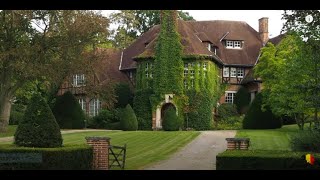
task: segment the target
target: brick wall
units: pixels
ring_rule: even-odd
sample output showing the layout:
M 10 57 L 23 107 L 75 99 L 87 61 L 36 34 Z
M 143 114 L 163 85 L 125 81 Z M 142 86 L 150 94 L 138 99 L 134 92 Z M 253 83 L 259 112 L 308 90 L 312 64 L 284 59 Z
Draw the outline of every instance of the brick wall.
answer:
M 108 164 L 109 166 L 108 157 L 108 150 L 110 143 L 110 138 L 106 137 L 86 137 L 87 143 L 89 145 L 93 147 L 93 170 L 108 170 Z

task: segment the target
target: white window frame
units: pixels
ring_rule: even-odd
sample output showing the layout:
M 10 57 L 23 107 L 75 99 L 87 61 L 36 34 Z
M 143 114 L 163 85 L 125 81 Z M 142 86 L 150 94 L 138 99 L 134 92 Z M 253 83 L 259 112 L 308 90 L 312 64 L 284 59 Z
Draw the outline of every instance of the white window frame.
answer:
M 203 70 L 207 70 L 208 64 L 209 63 L 205 62 L 203 64 Z
M 233 41 L 227 40 L 226 43 L 226 48 L 233 48 Z
M 73 75 L 73 86 L 76 87 L 84 86 L 85 84 L 85 78 L 84 74 L 77 74 Z
M 78 100 L 78 101 L 83 111 L 86 112 L 86 100 L 82 98 L 81 98 L 79 99 Z
M 188 69 L 184 69 L 184 75 L 183 73 L 184 77 L 186 77 L 188 76 Z
M 237 92 L 238 91 L 225 91 L 225 103 L 234 103 L 234 99 Z M 232 96 L 229 96 L 230 95 Z
M 233 48 L 240 49 L 241 47 L 241 41 L 234 41 L 233 44 Z
M 237 77 L 239 78 L 243 78 L 245 74 L 244 75 L 245 72 L 244 68 L 237 68 Z
M 223 67 L 223 77 L 229 77 L 229 67 Z
M 237 68 L 233 67 L 231 67 L 230 70 L 230 77 L 237 77 Z
M 93 98 L 95 99 L 91 99 L 91 101 L 89 103 L 89 116 L 92 117 L 98 115 L 99 112 L 101 108 L 101 101 L 99 99 Z
M 208 49 L 211 53 L 211 45 L 212 44 L 208 43 Z
M 190 77 L 193 78 L 194 78 L 195 72 L 195 70 L 190 70 Z

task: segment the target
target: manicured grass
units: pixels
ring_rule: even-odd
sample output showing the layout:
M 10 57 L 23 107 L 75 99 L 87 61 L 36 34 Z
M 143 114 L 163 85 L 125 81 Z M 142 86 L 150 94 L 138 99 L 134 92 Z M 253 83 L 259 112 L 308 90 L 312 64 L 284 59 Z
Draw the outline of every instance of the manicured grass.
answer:
M 71 145 L 80 144 L 85 144 L 86 142 L 85 137 L 90 136 L 104 136 L 112 138 L 110 141 L 112 145 L 121 146 L 127 143 L 127 147 L 126 162 L 125 169 L 142 169 L 158 161 L 166 159 L 172 154 L 178 150 L 183 147 L 189 142 L 199 135 L 201 133 L 194 131 L 179 131 L 175 132 L 157 131 L 109 131 L 101 132 L 95 131 L 97 132 L 83 132 L 67 134 L 63 134 L 63 144 L 67 146 Z M 10 144 L 13 142 L 2 142 L 1 144 Z
M 17 126 L 18 125 L 9 125 L 8 127 L 8 131 L 5 133 L 0 133 L 0 137 L 6 137 L 13 136 L 16 130 Z
M 246 137 L 250 138 L 250 144 L 249 149 L 252 150 L 291 150 L 290 145 L 290 136 L 295 133 L 299 131 L 298 126 L 296 125 L 286 125 L 279 129 L 261 130 L 238 130 L 236 136 L 237 137 Z

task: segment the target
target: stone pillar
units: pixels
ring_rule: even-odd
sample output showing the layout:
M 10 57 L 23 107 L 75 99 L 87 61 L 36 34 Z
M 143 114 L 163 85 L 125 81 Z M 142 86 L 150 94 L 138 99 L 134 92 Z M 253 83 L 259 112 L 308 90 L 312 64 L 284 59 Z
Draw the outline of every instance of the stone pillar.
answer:
M 86 137 L 85 139 L 87 140 L 87 144 L 93 147 L 93 170 L 108 170 L 109 163 L 108 156 L 108 150 L 110 143 L 110 138 L 108 137 Z

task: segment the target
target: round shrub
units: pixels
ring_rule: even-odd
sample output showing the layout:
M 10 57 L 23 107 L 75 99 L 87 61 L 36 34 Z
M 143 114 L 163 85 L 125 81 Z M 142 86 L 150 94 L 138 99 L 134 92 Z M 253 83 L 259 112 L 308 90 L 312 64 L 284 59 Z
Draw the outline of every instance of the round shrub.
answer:
M 85 127 L 85 115 L 79 103 L 71 92 L 68 91 L 61 96 L 58 97 L 54 106 L 53 111 L 55 117 L 61 129 L 81 129 Z
M 204 91 L 199 92 L 193 91 L 189 91 L 188 90 L 187 95 L 189 98 L 189 106 L 187 114 L 187 116 L 184 122 L 186 128 L 191 128 L 197 130 L 207 130 L 211 128 L 212 126 L 213 119 L 212 114 L 213 103 L 212 102 L 212 98 L 207 98 L 210 97 L 208 92 Z
M 120 109 L 116 109 L 110 110 L 104 109 L 100 111 L 98 115 L 91 118 L 89 118 L 89 126 L 90 128 L 103 129 L 113 129 L 117 127 L 119 127 L 114 123 L 120 123 L 120 120 L 118 116 Z
M 235 96 L 234 103 L 237 109 L 237 112 L 240 114 L 245 114 L 247 111 L 249 107 L 250 103 L 250 94 L 247 88 L 246 88 L 242 86 L 241 87 L 237 92 Z
M 163 120 L 162 124 L 162 128 L 166 131 L 175 131 L 179 130 L 180 126 L 180 122 L 178 116 L 176 114 L 176 110 L 172 107 L 171 106 L 165 111 Z
M 251 104 L 249 109 L 246 115 L 245 116 L 243 123 L 243 128 L 246 129 L 270 129 L 281 128 L 282 124 L 281 119 L 275 116 L 267 105 L 265 108 L 265 111 L 262 111 L 262 100 L 263 98 L 261 93 L 258 93 L 255 98 Z
M 15 133 L 14 138 L 15 139 L 14 143 L 19 146 L 32 147 L 58 147 L 62 146 L 62 138 L 61 134 L 60 129 L 51 110 L 48 105 L 45 101 L 39 94 L 35 94 L 31 99 L 30 103 L 27 108 L 23 120 L 19 124 Z
M 116 85 L 115 89 L 115 93 L 117 102 L 115 103 L 115 107 L 118 108 L 125 108 L 127 104 L 133 105 L 132 104 L 133 98 L 133 95 L 128 84 L 122 83 L 120 83 Z
M 124 110 L 123 110 L 121 115 L 120 116 L 120 125 L 122 130 L 127 131 L 134 131 L 138 129 L 138 124 L 137 119 L 133 110 L 129 103 Z

